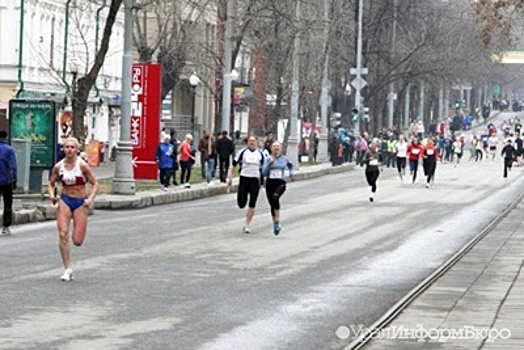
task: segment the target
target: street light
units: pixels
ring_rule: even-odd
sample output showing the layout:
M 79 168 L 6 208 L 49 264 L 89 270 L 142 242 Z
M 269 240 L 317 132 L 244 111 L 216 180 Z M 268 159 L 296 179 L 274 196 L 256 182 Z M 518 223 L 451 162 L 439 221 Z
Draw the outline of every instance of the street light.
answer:
M 195 108 L 196 92 L 196 88 L 199 84 L 200 82 L 200 78 L 195 74 L 197 73 L 194 73 L 190 76 L 189 81 L 190 85 L 192 89 L 192 103 L 191 124 L 191 129 L 193 137 L 195 136 Z
M 233 131 L 234 133 L 237 129 L 235 123 L 236 112 L 235 99 L 234 100 L 235 94 L 235 84 L 239 77 L 239 72 L 235 69 L 233 69 L 230 74 L 231 80 L 231 86 L 232 84 L 231 93 L 232 96 L 231 101 L 231 105 L 230 114 L 229 116 L 230 120 L 229 125 L 233 125 Z
M 233 82 L 237 81 L 238 77 L 239 79 L 239 74 L 237 70 L 235 69 L 234 68 L 231 72 L 231 78 Z
M 74 112 L 75 100 L 75 95 L 77 79 L 79 69 L 77 64 L 76 61 L 72 60 L 69 65 L 69 67 L 72 77 L 72 85 L 70 93 L 71 103 L 71 107 Z M 79 134 L 75 136 L 79 137 Z

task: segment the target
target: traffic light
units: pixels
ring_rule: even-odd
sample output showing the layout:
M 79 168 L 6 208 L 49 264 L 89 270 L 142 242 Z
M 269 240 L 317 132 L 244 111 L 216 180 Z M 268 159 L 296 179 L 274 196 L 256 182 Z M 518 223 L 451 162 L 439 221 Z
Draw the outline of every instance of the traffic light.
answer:
M 352 122 L 357 122 L 359 119 L 359 112 L 357 108 L 353 108 L 351 114 L 352 112 L 351 118 Z
M 337 112 L 334 112 L 332 116 L 332 126 L 337 127 L 341 126 L 342 122 L 342 114 Z

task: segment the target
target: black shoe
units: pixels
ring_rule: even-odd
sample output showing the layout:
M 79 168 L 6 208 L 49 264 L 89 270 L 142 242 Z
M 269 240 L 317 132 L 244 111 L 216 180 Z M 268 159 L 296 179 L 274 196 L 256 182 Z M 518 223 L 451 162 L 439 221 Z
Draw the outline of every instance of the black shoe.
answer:
M 374 198 L 373 197 L 369 197 L 369 201 L 372 202 L 374 202 Z
M 178 182 L 174 181 L 176 182 L 173 182 L 174 187 L 175 186 L 178 186 L 179 185 Z

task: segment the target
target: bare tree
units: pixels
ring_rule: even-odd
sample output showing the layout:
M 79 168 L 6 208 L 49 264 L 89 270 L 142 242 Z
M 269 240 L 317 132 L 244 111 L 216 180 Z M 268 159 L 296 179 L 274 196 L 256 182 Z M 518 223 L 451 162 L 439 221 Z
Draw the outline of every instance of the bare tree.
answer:
M 106 55 L 108 51 L 113 26 L 114 26 L 119 10 L 122 4 L 123 0 L 111 0 L 107 16 L 99 49 L 94 56 L 94 60 L 90 67 L 85 74 L 78 79 L 75 90 L 73 94 L 74 98 L 73 105 L 74 127 L 73 131 L 74 135 L 78 138 L 81 144 L 84 144 L 85 137 L 84 132 L 84 118 L 87 107 L 87 103 L 90 92 L 94 85 L 105 60 Z

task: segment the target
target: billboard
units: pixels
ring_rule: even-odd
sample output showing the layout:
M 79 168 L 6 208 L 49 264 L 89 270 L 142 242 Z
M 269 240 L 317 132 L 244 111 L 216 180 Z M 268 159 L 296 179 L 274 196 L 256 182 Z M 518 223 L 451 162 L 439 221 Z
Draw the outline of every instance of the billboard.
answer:
M 56 109 L 55 102 L 51 101 L 25 100 L 9 100 L 9 135 L 10 139 L 23 139 L 31 141 L 30 167 L 34 168 L 50 168 L 54 165 L 56 125 Z
M 161 66 L 158 64 L 134 64 L 132 70 L 131 105 L 131 142 L 133 149 L 133 167 L 135 179 L 147 179 L 156 180 L 158 177 L 158 171 L 155 159 L 155 153 L 159 144 L 160 130 L 161 100 Z

